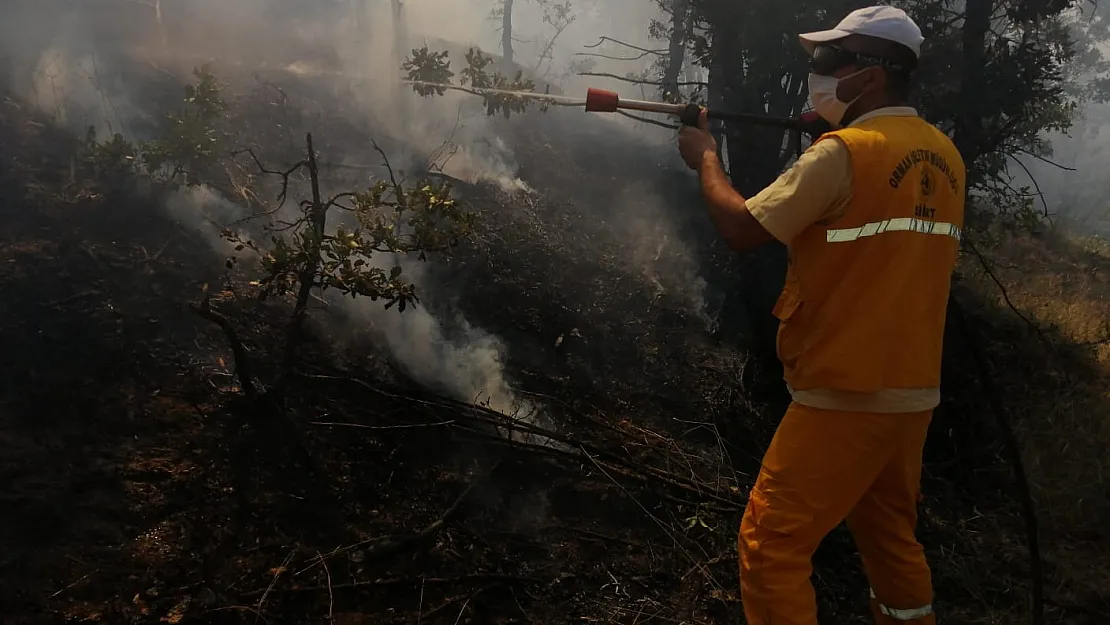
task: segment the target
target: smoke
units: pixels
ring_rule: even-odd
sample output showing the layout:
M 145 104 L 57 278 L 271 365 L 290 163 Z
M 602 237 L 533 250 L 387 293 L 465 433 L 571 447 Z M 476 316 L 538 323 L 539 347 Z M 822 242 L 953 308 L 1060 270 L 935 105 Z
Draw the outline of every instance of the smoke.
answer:
M 651 286 L 653 303 L 666 296 L 677 299 L 681 307 L 699 319 L 711 334 L 718 328 L 718 320 L 715 314 L 711 314 L 707 300 L 707 283 L 699 274 L 699 265 L 689 245 L 677 235 L 677 228 L 670 213 L 659 198 L 638 187 L 628 187 L 623 192 L 624 217 L 621 221 L 623 228 L 617 235 L 619 240 L 629 242 L 631 249 L 627 256 L 628 268 Z
M 205 184 L 180 189 L 169 196 L 165 204 L 167 214 L 180 225 L 190 231 L 199 235 L 215 253 L 225 257 L 234 255 L 236 244 L 220 236 L 222 226 L 242 220 L 247 214 L 242 207 L 231 202 Z M 251 240 L 251 237 L 239 234 L 245 240 Z
M 437 319 L 427 306 L 414 306 L 400 313 L 397 309 L 385 310 L 380 302 L 351 298 L 332 293 L 325 293 L 329 316 L 342 329 L 368 333 L 409 376 L 430 388 L 456 399 L 480 404 L 508 415 L 534 415 L 536 407 L 518 398 L 507 381 L 504 361 L 505 345 L 498 337 L 470 323 L 458 312 L 446 320 Z M 242 207 L 231 202 L 209 187 L 199 185 L 174 192 L 166 202 L 167 213 L 183 227 L 201 236 L 216 253 L 225 256 L 236 254 L 235 244 L 218 236 L 221 225 L 239 221 L 248 216 Z M 426 265 L 400 255 L 376 254 L 371 259 L 372 265 L 387 271 L 397 265 L 402 266 L 404 278 L 419 286 L 421 292 L 434 290 L 435 286 L 427 276 Z
M 1110 103 L 1093 102 L 1084 106 L 1068 134 L 1055 134 L 1048 137 L 1052 150 L 1051 158 L 1046 160 L 1023 157 L 1021 161 L 1028 173 L 1021 169 L 1017 176 L 1021 183 L 1029 187 L 1039 210 L 1047 208 L 1065 219 L 1068 226 L 1083 233 L 1110 237 L 1110 181 L 1105 174 L 1105 163 L 1110 162 Z
M 218 76 L 265 70 L 307 82 L 320 95 L 341 103 L 343 114 L 385 146 L 392 162 L 410 174 L 437 171 L 468 182 L 492 181 L 509 195 L 535 193 L 520 176 L 518 160 L 503 119 L 489 117 L 479 97 L 451 92 L 441 97 L 419 98 L 399 82 L 401 57 L 419 46 L 448 50 L 457 79 L 470 45 L 499 55 L 500 22 L 490 17 L 497 0 L 405 0 L 402 23 L 394 22 L 390 0 L 354 0 L 308 3 L 279 0 L 162 0 L 158 12 L 152 4 L 119 0 L 118 10 L 82 8 L 81 3 L 15 1 L 0 7 L 0 49 L 8 78 L 23 97 L 77 132 L 91 125 L 102 134 L 116 132 L 137 140 L 164 112 L 150 95 L 149 76 L 136 76 L 135 67 L 162 78 L 169 73 L 185 79 L 192 68 L 209 61 Z M 512 415 L 536 409 L 518 398 L 506 378 L 504 341 L 454 312 L 436 316 L 423 305 L 400 314 L 369 301 L 327 298 L 346 326 L 371 331 L 397 364 L 417 381 L 464 401 L 476 401 Z M 600 79 L 575 75 L 587 60 L 594 71 L 620 74 L 642 70 L 656 58 L 649 54 L 634 63 L 589 55 L 629 56 L 627 48 L 611 43 L 589 49 L 605 36 L 644 48 L 659 48 L 646 34 L 657 7 L 641 0 L 572 1 L 575 19 L 551 42 L 556 30 L 544 20 L 544 8 L 535 0 L 517 0 L 514 13 L 515 63 L 555 92 L 579 93 Z M 624 221 L 623 239 L 631 241 L 629 267 L 656 290 L 678 296 L 711 327 L 713 320 L 705 314 L 705 285 L 684 242 L 678 238 L 657 198 L 629 192 L 623 201 L 635 207 L 637 218 Z M 234 246 L 218 236 L 220 227 L 247 216 L 246 209 L 202 185 L 177 192 L 166 201 L 166 214 L 205 240 L 218 255 L 231 254 Z M 373 260 L 387 268 L 399 264 L 420 292 L 433 299 L 436 287 L 422 263 L 382 254 Z M 328 156 L 330 162 L 365 162 L 377 159 L 369 145 Z M 627 96 L 644 96 L 638 87 L 619 82 L 600 84 Z M 545 48 L 552 51 L 549 61 L 541 58 Z M 632 123 L 615 117 L 613 124 Z
M 437 391 L 462 401 L 474 402 L 507 415 L 532 417 L 538 408 L 519 398 L 507 381 L 504 359 L 505 345 L 499 337 L 470 324 L 458 311 L 443 319 L 437 318 L 426 305 L 404 310 L 384 310 L 381 304 L 365 300 L 333 296 L 328 300 L 345 319 L 344 326 L 366 330 L 386 347 L 393 358 L 412 378 Z M 397 265 L 401 266 L 406 279 L 417 285 L 430 286 L 425 265 L 403 257 L 377 254 L 372 261 L 386 271 Z
M 1071 94 L 1083 96 L 1071 127 L 1066 133 L 1049 133 L 1044 137 L 1052 152 L 1044 159 L 1022 154 L 1015 156 L 1010 170 L 1019 185 L 1028 187 L 1037 209 L 1062 218 L 1063 225 L 1082 234 L 1110 235 L 1110 179 L 1105 174 L 1105 163 L 1110 162 L 1110 39 L 1110 16 L 1103 5 L 1096 3 L 1082 3 L 1064 13 L 1068 20 L 1069 31 L 1075 42 L 1076 53 L 1067 70 L 1068 89 Z

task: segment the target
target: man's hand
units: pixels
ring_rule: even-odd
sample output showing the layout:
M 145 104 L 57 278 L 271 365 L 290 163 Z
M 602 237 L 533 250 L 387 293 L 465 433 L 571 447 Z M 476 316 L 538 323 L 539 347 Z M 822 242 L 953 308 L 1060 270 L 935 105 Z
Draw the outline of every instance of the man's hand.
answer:
M 699 170 L 706 154 L 716 155 L 717 143 L 708 130 L 707 110 L 703 107 L 700 111 L 697 127 L 684 126 L 680 129 L 678 142 L 681 155 L 686 164 L 693 170 Z

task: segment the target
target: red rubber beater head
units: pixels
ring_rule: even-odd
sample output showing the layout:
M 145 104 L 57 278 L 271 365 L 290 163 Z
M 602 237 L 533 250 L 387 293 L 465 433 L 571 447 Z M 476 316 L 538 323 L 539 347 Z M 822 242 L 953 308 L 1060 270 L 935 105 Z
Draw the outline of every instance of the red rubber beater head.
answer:
M 617 112 L 619 103 L 619 97 L 616 92 L 593 88 L 589 88 L 587 94 L 585 108 L 586 112 Z

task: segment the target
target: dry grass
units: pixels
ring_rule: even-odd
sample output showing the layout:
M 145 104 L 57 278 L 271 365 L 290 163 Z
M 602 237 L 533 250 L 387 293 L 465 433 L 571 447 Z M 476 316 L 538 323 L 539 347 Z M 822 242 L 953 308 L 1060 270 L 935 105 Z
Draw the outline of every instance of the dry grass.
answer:
M 974 254 L 965 255 L 962 268 L 964 283 L 1007 312 L 997 319 L 998 339 L 990 346 L 1000 388 L 1008 390 L 1005 401 L 1014 418 L 1043 527 L 1043 547 L 1051 565 L 1057 569 L 1059 592 L 1104 595 L 1110 587 L 1110 568 L 1106 564 L 1110 546 L 1110 466 L 1110 306 L 1110 248 L 1103 241 L 1073 237 L 1059 231 L 1041 237 L 1017 236 L 979 250 L 987 266 Z

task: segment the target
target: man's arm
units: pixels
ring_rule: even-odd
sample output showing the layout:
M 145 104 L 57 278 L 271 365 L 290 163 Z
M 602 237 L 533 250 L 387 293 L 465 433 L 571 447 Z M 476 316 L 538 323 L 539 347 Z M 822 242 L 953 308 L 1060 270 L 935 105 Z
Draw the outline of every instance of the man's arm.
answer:
M 731 249 L 744 251 L 775 240 L 788 244 L 805 229 L 816 223 L 836 219 L 843 211 L 852 195 L 853 171 L 850 154 L 846 146 L 837 139 L 818 141 L 802 154 L 792 166 L 770 185 L 751 198 L 746 199 L 733 188 L 718 156 L 716 142 L 709 133 L 706 113 L 703 108 L 697 127 L 685 126 L 679 132 L 679 150 L 688 167 L 698 172 L 702 193 L 717 231 Z
M 710 217 L 720 235 L 729 248 L 738 251 L 745 251 L 773 241 L 774 237 L 749 211 L 744 197 L 735 190 L 716 153 L 705 153 L 698 170 L 700 184 L 703 196 L 707 204 Z

